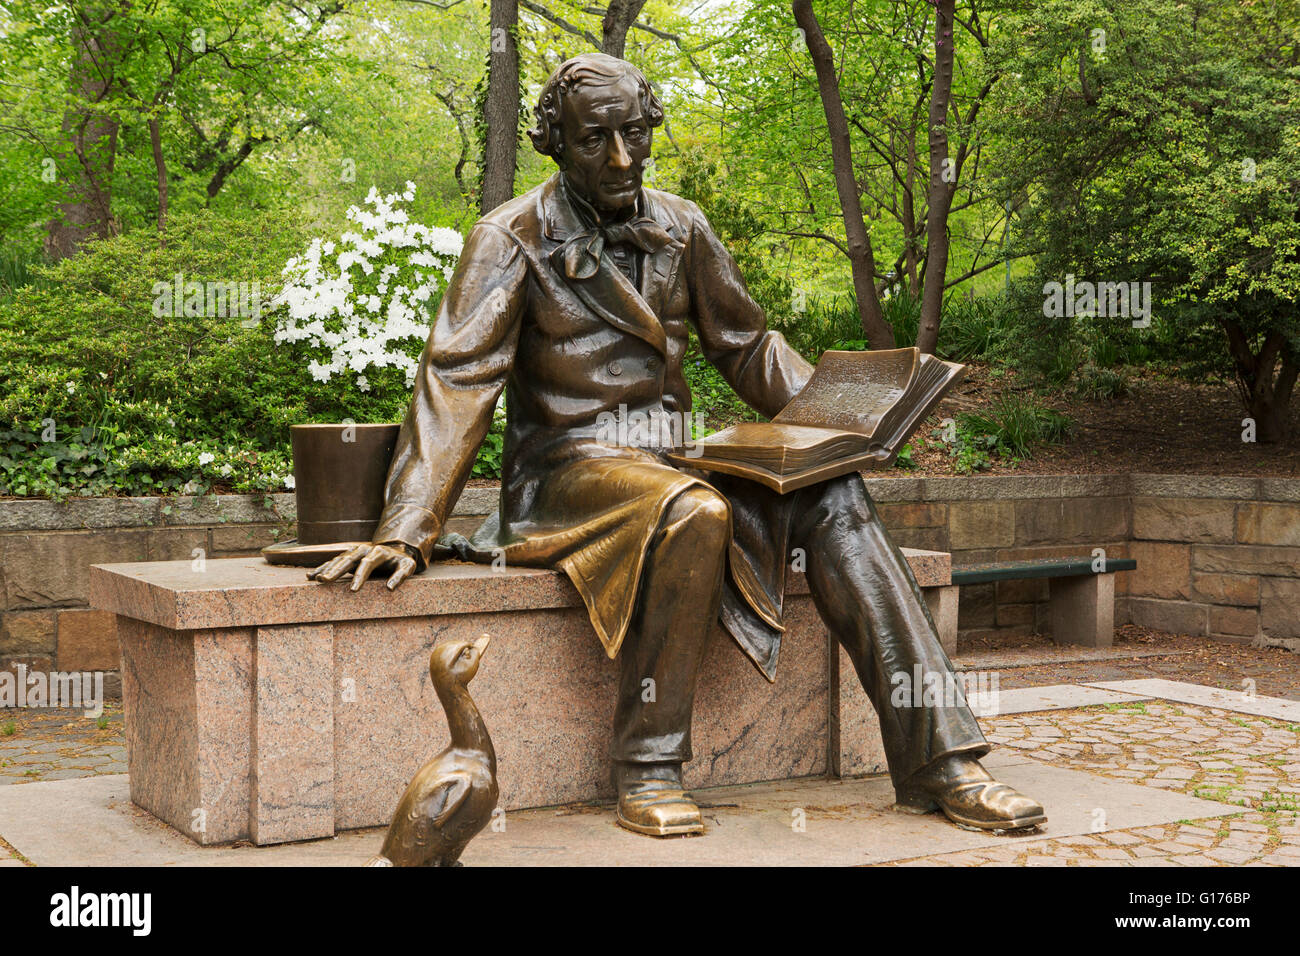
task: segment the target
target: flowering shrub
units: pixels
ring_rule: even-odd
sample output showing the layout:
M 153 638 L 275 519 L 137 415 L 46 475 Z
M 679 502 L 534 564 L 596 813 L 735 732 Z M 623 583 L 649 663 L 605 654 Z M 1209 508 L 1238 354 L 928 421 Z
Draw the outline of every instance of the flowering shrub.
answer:
M 310 349 L 309 373 L 319 382 L 348 371 L 361 391 L 370 391 L 369 372 L 389 367 L 403 371 L 408 389 L 413 384 L 419 355 L 427 337 L 430 314 L 451 276 L 464 243 L 455 230 L 414 224 L 399 203 L 414 200 L 415 185 L 408 182 L 404 193 L 382 196 L 373 186 L 361 207 L 349 207 L 346 217 L 361 230 L 344 232 L 338 243 L 314 238 L 304 255 L 289 260 L 283 271 L 284 284 L 273 305 L 283 307 L 274 335 L 277 343 L 304 342 Z

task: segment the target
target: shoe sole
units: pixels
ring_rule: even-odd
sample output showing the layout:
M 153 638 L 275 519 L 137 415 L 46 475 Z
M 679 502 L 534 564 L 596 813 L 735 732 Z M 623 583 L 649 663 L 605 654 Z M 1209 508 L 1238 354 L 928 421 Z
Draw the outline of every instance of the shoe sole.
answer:
M 627 820 L 620 815 L 615 815 L 618 825 L 632 832 L 648 836 L 661 837 L 699 835 L 704 833 L 704 827 L 702 823 L 682 824 L 664 827 L 635 824 Z
M 940 806 L 939 807 L 952 822 L 961 828 L 981 832 L 992 832 L 996 833 L 1009 832 L 1032 829 L 1046 823 L 1047 819 L 1046 814 L 1038 814 L 1006 821 L 979 821 L 963 817 Z

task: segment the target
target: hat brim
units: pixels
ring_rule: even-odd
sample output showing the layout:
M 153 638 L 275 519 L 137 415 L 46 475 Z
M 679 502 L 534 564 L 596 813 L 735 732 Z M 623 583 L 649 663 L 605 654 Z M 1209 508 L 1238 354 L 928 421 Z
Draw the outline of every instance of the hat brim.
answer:
M 262 549 L 260 553 L 270 565 L 278 565 L 314 568 L 347 552 L 360 545 L 370 545 L 371 541 L 353 541 L 322 544 L 302 544 L 294 539 L 274 544 Z

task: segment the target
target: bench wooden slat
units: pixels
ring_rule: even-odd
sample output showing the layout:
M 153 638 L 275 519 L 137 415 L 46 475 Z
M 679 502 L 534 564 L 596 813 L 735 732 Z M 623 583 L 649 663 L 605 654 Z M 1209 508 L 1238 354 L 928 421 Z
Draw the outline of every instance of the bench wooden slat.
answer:
M 1032 578 L 1047 578 L 1079 576 L 1093 574 L 1093 557 L 1088 557 L 1061 559 L 1043 559 L 975 564 L 952 568 L 952 585 L 963 585 Z M 1136 569 L 1137 563 L 1133 558 L 1108 558 L 1105 562 L 1105 573 Z

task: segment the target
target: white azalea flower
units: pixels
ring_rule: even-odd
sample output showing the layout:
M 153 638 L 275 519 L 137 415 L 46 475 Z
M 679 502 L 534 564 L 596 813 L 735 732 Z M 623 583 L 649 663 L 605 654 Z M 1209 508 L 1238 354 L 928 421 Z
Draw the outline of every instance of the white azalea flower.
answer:
M 419 353 L 429 332 L 426 304 L 447 285 L 463 247 L 463 238 L 453 230 L 411 222 L 402 204 L 413 201 L 416 185 L 407 181 L 405 191 L 382 196 L 373 186 L 361 206 L 348 207 L 347 218 L 354 226 L 334 241 L 312 240 L 305 252 L 284 265 L 285 284 L 273 302 L 281 311 L 274 334 L 275 343 L 299 343 L 309 350 L 307 370 L 316 381 L 326 382 L 337 374 L 350 373 L 363 391 L 373 387 L 365 373 L 370 368 L 400 368 L 412 385 Z M 366 277 L 377 274 L 378 282 L 372 287 Z

